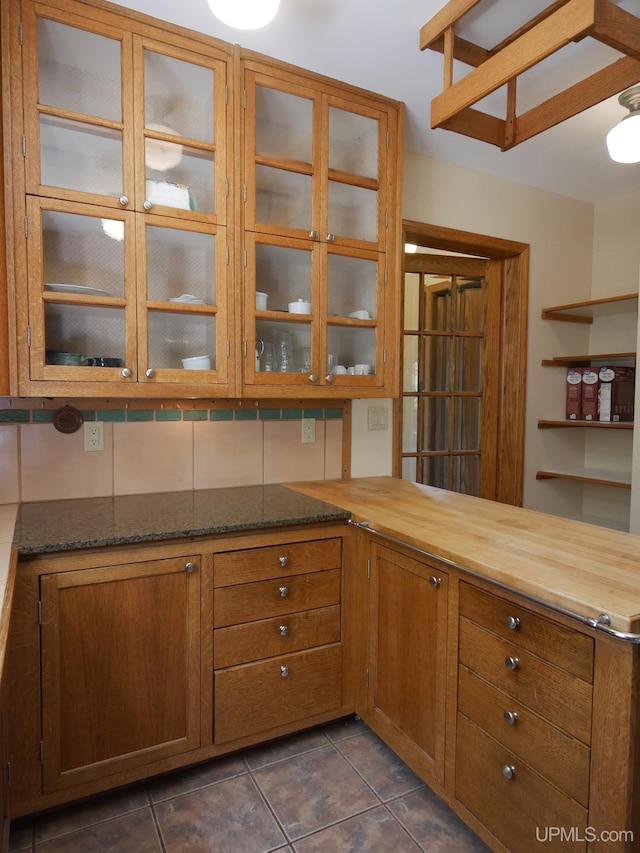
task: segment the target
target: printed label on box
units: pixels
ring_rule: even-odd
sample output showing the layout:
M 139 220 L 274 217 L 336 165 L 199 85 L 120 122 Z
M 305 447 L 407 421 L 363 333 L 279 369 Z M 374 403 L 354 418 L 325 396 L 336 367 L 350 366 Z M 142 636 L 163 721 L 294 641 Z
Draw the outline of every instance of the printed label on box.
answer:
M 598 413 L 598 420 L 605 422 L 610 422 L 612 417 L 612 400 L 613 382 L 615 375 L 613 368 L 603 367 L 599 371 Z
M 582 378 L 583 368 L 568 368 L 566 378 L 566 419 L 575 420 L 579 420 L 581 416 L 582 396 Z
M 594 421 L 598 419 L 598 399 L 599 375 L 597 371 L 590 368 L 584 368 L 582 378 L 582 399 L 581 420 Z

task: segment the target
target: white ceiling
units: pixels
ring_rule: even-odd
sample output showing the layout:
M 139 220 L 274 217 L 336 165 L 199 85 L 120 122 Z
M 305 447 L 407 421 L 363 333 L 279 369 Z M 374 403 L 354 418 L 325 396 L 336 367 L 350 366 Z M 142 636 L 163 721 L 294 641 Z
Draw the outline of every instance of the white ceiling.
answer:
M 640 164 L 620 165 L 609 160 L 605 144 L 606 132 L 627 114 L 614 97 L 508 151 L 447 131 L 430 129 L 430 102 L 441 90 L 443 63 L 441 54 L 419 50 L 419 29 L 445 4 L 445 0 L 282 0 L 275 20 L 261 31 L 239 31 L 222 24 L 211 13 L 206 0 L 121 0 L 120 5 L 242 46 L 313 71 L 392 97 L 406 103 L 404 149 L 592 203 L 640 189 Z M 521 112 L 615 60 L 621 55 L 590 39 L 564 49 L 519 79 L 517 109 Z M 549 4 L 551 0 L 483 0 L 464 20 L 459 34 L 489 49 Z M 503 93 L 496 93 L 479 107 L 504 118 Z M 640 17 L 640 0 L 614 0 L 615 4 Z

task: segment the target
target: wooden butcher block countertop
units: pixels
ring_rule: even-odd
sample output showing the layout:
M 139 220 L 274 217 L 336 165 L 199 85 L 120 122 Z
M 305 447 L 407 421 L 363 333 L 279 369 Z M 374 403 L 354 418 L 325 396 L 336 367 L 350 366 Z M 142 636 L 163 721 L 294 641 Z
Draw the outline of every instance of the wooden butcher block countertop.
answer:
M 293 483 L 288 487 L 348 510 L 354 521 L 366 521 L 373 530 L 455 564 L 480 576 L 510 589 L 586 619 L 595 619 L 604 613 L 610 617 L 612 630 L 640 635 L 640 536 L 622 532 L 487 500 L 387 477 L 372 477 L 359 479 Z

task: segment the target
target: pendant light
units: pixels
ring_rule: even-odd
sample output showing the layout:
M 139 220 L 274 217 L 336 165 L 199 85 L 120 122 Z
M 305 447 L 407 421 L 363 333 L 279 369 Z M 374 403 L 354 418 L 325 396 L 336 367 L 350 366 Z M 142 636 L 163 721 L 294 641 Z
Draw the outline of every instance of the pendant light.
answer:
M 629 114 L 622 119 L 607 135 L 606 140 L 610 157 L 616 162 L 625 163 L 635 163 L 640 162 L 640 84 L 626 90 L 619 95 L 618 100 L 621 105 L 629 110 Z
M 215 16 L 223 23 L 235 28 L 248 30 L 261 28 L 272 21 L 278 10 L 280 0 L 208 0 L 209 7 Z

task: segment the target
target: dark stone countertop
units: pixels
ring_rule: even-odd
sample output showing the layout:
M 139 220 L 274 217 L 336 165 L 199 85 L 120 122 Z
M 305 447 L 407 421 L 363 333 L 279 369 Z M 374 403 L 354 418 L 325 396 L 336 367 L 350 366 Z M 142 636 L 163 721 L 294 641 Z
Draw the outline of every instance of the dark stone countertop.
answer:
M 14 533 L 13 546 L 22 556 L 95 547 L 139 543 L 198 536 L 209 536 L 293 525 L 347 520 L 350 512 L 276 484 L 268 485 L 163 493 L 25 503 L 20 505 Z

